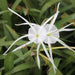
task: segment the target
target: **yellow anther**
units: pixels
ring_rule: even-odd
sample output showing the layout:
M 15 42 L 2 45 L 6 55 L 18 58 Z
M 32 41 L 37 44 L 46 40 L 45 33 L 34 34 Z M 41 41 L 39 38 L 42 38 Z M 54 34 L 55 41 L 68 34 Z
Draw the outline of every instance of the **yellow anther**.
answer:
M 39 37 L 38 33 L 37 35 L 36 33 L 36 37 Z
M 50 33 L 48 33 L 47 36 L 50 36 Z

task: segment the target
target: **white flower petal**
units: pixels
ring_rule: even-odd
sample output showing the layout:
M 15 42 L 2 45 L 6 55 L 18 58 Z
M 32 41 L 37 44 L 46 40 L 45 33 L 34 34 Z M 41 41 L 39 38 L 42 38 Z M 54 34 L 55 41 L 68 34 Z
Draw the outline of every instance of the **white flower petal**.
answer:
M 48 41 L 49 50 L 52 62 L 53 63 L 54 63 L 52 52 L 51 45 Z M 53 65 L 54 69 L 54 73 L 56 73 L 56 69 L 57 69 L 55 65 L 53 64 L 54 66 Z
M 46 32 L 45 28 L 39 25 L 36 25 L 32 27 L 35 29 L 35 34 L 32 28 L 29 28 L 28 34 L 32 34 L 33 35 L 28 37 L 30 41 L 35 38 L 37 39 L 33 42 L 35 43 L 39 43 L 44 40 L 46 36 Z
M 38 44 L 37 51 L 37 63 L 40 70 L 40 64 L 39 53 L 40 44 Z
M 65 47 L 68 48 L 68 49 L 73 51 L 74 53 L 75 51 L 74 50 L 69 47 L 69 46 L 59 39 L 53 36 L 51 36 L 55 39 L 61 44 Z
M 75 29 L 72 29 L 69 28 L 65 29 L 60 30 L 62 31 L 74 31 Z
M 25 25 L 29 25 L 29 23 L 22 23 L 20 24 L 14 24 L 17 26 Z M 38 24 L 32 23 L 30 23 L 32 26 L 36 25 Z
M 32 43 L 34 41 L 31 41 L 27 42 L 27 43 L 16 48 L 11 52 L 14 52 L 26 46 L 27 45 Z
M 55 14 L 53 19 L 50 24 L 53 25 L 54 25 L 54 24 L 59 12 L 59 7 L 60 3 L 58 3 L 57 10 L 57 12 Z
M 35 33 L 32 28 L 29 28 L 28 33 L 28 34 L 32 34 L 33 35 L 28 37 L 30 41 L 34 39 L 36 39 L 36 40 L 33 42 L 38 43 L 38 39 L 37 41 L 36 35 L 37 35 L 40 28 L 40 26 L 38 25 L 32 27 L 35 29 Z
M 49 33 L 56 32 L 58 30 L 56 26 L 54 25 L 46 24 L 45 28 L 47 32 L 51 32 Z
M 7 9 L 10 11 L 21 18 L 22 19 L 27 23 L 29 23 L 26 19 L 11 9 L 9 8 Z
M 58 10 L 59 9 L 59 5 L 61 4 L 59 2 L 57 7 L 57 12 L 52 16 L 50 18 L 44 22 L 43 26 L 45 26 L 53 18 L 52 22 L 51 22 L 51 25 L 54 25 L 54 23 L 58 15 L 59 12 Z M 54 17 L 54 18 L 53 17 Z
M 45 28 L 47 32 L 46 39 L 43 41 L 48 44 L 48 40 L 50 44 L 57 43 L 55 42 L 57 41 L 50 36 L 55 36 L 55 37 L 59 38 L 59 32 L 56 30 L 58 30 L 56 26 L 54 25 L 53 24 L 51 28 L 51 25 L 47 24 L 45 27 Z M 49 33 L 50 35 L 49 37 L 48 35 Z M 50 27 L 50 31 L 49 29 Z
M 43 25 L 44 27 L 54 16 L 55 15 L 51 16 L 48 20 L 46 20 Z
M 71 23 L 67 25 L 60 29 L 59 28 L 59 32 L 64 31 L 65 28 L 75 23 Z
M 21 18 L 22 19 L 31 27 L 32 27 L 32 28 L 34 31 L 35 33 L 35 30 L 31 24 L 28 22 L 30 21 L 28 21 L 23 17 L 11 9 L 9 8 L 7 9 L 10 11 Z
M 51 37 L 45 37 L 47 38 L 43 41 L 47 44 L 48 44 L 48 40 L 49 42 L 49 43 L 53 44 L 57 42 L 58 41 Z M 49 40 L 47 39 L 49 38 Z
M 59 11 L 60 2 L 59 2 L 57 7 L 57 11 Z
M 42 44 L 43 48 L 46 54 L 50 61 L 51 61 L 51 59 L 48 53 L 46 48 L 42 42 Z
M 49 50 L 51 58 L 53 59 L 52 52 L 51 45 L 48 41 Z
M 27 25 L 29 24 L 27 23 L 23 23 L 19 24 L 15 24 L 16 26 Z
M 48 53 L 46 48 L 42 42 L 42 44 L 43 48 L 46 54 L 53 66 L 54 72 L 55 73 L 56 73 L 56 69 L 57 69 L 53 61 L 50 57 Z
M 25 38 L 26 37 L 31 36 L 27 34 L 27 35 L 22 36 L 13 42 L 9 48 L 5 51 L 3 55 L 5 55 L 14 44 L 21 39 Z

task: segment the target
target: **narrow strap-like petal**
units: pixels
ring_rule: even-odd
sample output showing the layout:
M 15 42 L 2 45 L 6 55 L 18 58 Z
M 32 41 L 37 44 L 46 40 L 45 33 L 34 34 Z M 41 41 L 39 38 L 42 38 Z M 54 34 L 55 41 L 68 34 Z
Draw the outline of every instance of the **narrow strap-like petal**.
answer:
M 27 23 L 23 23 L 19 24 L 15 24 L 16 26 L 27 25 L 29 24 Z
M 52 44 L 48 43 L 50 55 L 53 60 L 52 52 L 51 45 Z
M 7 9 L 13 13 L 18 16 L 26 22 L 29 26 L 33 28 L 33 29 L 35 33 L 35 30 L 31 24 L 28 22 L 30 21 L 28 21 L 23 17 L 11 9 L 9 8 Z
M 71 23 L 65 26 L 60 29 L 59 28 L 59 32 L 64 31 L 65 28 L 75 23 Z
M 44 22 L 43 26 L 45 26 L 53 17 L 52 23 L 51 21 L 51 25 L 53 25 L 58 15 L 59 11 L 58 12 L 60 3 L 58 3 L 57 10 L 57 12 L 47 20 Z
M 65 29 L 60 30 L 62 31 L 74 31 L 75 29 L 72 29 L 69 28 Z
M 25 44 L 18 47 L 11 52 L 14 52 L 26 46 L 27 45 L 32 43 L 34 41 L 30 41 Z
M 27 25 L 29 24 L 27 23 L 23 23 L 19 24 L 15 24 L 16 26 Z M 38 24 L 36 24 L 34 23 L 29 23 L 33 26 Z
M 49 55 L 46 48 L 42 42 L 42 44 L 43 48 L 46 54 L 53 66 L 54 72 L 55 73 L 56 73 L 56 69 L 57 69 L 53 61 Z
M 27 35 L 22 36 L 13 42 L 9 48 L 5 51 L 3 55 L 5 55 L 15 43 L 21 39 L 25 38 L 26 37 L 31 36 L 27 34 Z
M 74 52 L 75 52 L 74 50 L 69 47 L 69 46 L 59 39 L 55 37 L 52 36 L 52 37 L 65 47 Z
M 55 15 L 51 16 L 48 20 L 46 20 L 43 25 L 44 27 L 54 16 Z
M 52 52 L 51 45 L 52 44 L 48 43 L 49 49 L 50 54 L 52 62 L 54 63 Z M 54 73 L 56 73 L 56 68 L 57 70 L 56 66 L 52 66 L 54 67 Z
M 53 25 L 54 25 L 54 24 L 59 12 L 59 7 L 60 3 L 58 3 L 57 10 L 57 12 L 55 14 L 53 19 L 50 24 Z
M 40 64 L 39 53 L 40 44 L 38 44 L 37 49 L 37 63 L 40 70 Z
M 21 18 L 22 19 L 27 23 L 29 23 L 26 19 L 11 9 L 9 8 L 8 7 L 9 11 L 10 11 Z

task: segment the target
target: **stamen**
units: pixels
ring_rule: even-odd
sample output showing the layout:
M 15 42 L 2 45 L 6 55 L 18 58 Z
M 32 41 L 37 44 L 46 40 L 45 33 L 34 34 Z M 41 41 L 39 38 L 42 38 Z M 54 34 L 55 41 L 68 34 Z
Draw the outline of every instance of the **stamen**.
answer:
M 50 36 L 50 33 L 48 33 L 47 36 Z
M 36 35 L 37 39 L 39 36 L 37 33 Z

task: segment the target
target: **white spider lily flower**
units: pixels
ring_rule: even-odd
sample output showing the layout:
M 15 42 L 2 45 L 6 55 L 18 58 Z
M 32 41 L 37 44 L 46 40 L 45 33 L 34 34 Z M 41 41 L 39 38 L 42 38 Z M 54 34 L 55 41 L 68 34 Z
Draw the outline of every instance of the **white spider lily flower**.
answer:
M 54 24 L 59 12 L 59 7 L 60 3 L 58 3 L 57 10 L 58 11 L 47 20 L 45 22 L 42 26 L 45 27 L 47 33 L 46 34 L 48 37 L 47 36 L 43 42 L 47 43 L 49 47 L 50 57 L 49 57 L 47 52 L 46 54 L 49 59 L 53 65 L 54 72 L 55 72 L 57 68 L 56 67 L 53 60 L 52 52 L 51 48 L 51 44 L 56 43 L 56 39 L 52 38 L 54 37 L 49 37 L 49 36 L 52 32 L 53 34 L 51 35 L 55 35 L 54 36 L 59 38 L 59 32 L 53 33 L 53 32 L 57 30 L 58 30 L 56 26 Z M 23 23 L 19 24 L 15 24 L 18 26 L 22 25 L 26 25 L 28 23 Z M 53 19 L 50 25 L 48 24 L 47 23 L 52 19 Z M 36 25 L 34 24 L 32 23 L 32 25 Z M 46 53 L 46 49 L 44 49 L 45 51 Z M 50 59 L 51 59 L 52 60 L 50 60 Z
M 23 36 L 22 36 L 13 42 L 9 48 L 8 48 L 4 54 L 5 55 L 15 43 L 21 39 L 26 38 L 24 37 L 28 37 L 30 41 L 25 44 L 14 49 L 12 52 L 16 51 L 22 48 L 22 47 L 26 47 L 25 46 L 32 43 L 33 42 L 36 44 L 38 44 L 37 49 L 37 61 L 39 69 L 40 67 L 40 63 L 39 54 L 39 50 L 41 43 L 43 47 L 46 54 L 53 66 L 54 68 L 55 66 L 52 59 L 51 58 L 46 49 L 43 43 L 44 39 L 45 41 L 46 35 L 46 28 L 45 30 L 44 25 L 41 26 L 34 23 L 31 23 L 29 22 L 24 18 L 20 15 L 14 11 L 12 9 L 8 8 L 11 12 L 15 14 L 25 21 L 26 23 L 19 24 L 15 24 L 18 26 L 23 25 L 29 25 L 30 27 L 28 31 L 28 34 Z M 50 19 L 46 22 L 47 23 Z M 53 19 L 53 16 L 52 17 Z
M 40 65 L 39 54 L 39 50 L 41 43 L 46 54 L 53 66 L 55 72 L 56 67 L 53 61 L 52 57 L 52 53 L 51 48 L 49 44 L 50 43 L 48 43 L 50 51 L 50 56 L 48 53 L 43 43 L 46 38 L 46 34 L 47 34 L 46 30 L 44 26 L 53 18 L 53 20 L 51 24 L 53 24 L 54 23 L 59 12 L 58 10 L 53 16 L 52 16 L 41 26 L 38 25 L 34 23 L 31 23 L 28 21 L 23 17 L 14 11 L 12 9 L 8 8 L 11 12 L 18 16 L 26 22 L 27 23 L 17 24 L 16 25 L 16 26 L 25 25 L 29 25 L 30 27 L 28 31 L 28 34 L 23 36 L 19 38 L 11 44 L 11 45 L 6 51 L 4 54 L 5 55 L 16 42 L 23 38 L 28 37 L 30 41 L 27 43 L 23 45 L 18 47 L 11 52 L 13 52 L 18 50 L 22 48 L 23 47 L 24 47 L 29 44 L 33 42 L 37 44 L 38 44 L 37 51 L 37 58 L 38 66 L 40 69 Z M 60 2 L 58 5 L 57 11 L 59 7 Z M 45 41 L 45 43 L 46 43 L 46 42 Z
M 47 34 L 46 35 L 46 39 L 44 41 L 47 45 L 48 43 L 50 54 L 51 60 L 53 64 L 54 64 L 53 58 L 52 54 L 51 45 L 52 44 L 56 43 L 57 41 L 64 46 L 70 50 L 73 50 L 71 51 L 75 52 L 74 50 L 69 47 L 69 46 L 59 39 L 60 35 L 59 36 L 59 32 L 64 31 L 71 31 L 75 30 L 75 29 L 65 28 L 67 27 L 73 24 L 74 23 L 69 24 L 64 27 L 60 29 L 57 28 L 54 24 L 59 12 L 59 7 L 60 3 L 58 3 L 57 10 L 57 12 L 46 21 L 45 22 L 43 25 L 45 27 Z M 56 70 L 56 66 L 55 65 L 53 66 L 54 70 L 55 72 Z M 53 19 L 49 25 L 48 22 L 52 19 L 53 17 Z
M 56 29 L 58 28 L 54 25 L 46 24 L 45 27 L 47 34 L 46 35 L 46 39 L 44 41 L 47 45 L 48 43 L 50 53 L 50 57 L 52 58 L 50 58 L 53 65 L 54 73 L 56 73 L 56 69 L 57 69 L 54 63 L 52 53 L 51 44 L 53 44 L 57 42 L 57 41 L 64 46 L 70 50 L 72 50 L 74 53 L 75 51 L 72 49 L 66 44 L 61 40 L 58 38 L 60 37 L 59 32 L 64 31 L 71 31 L 75 30 L 75 29 L 68 29 L 70 28 L 67 29 L 65 28 L 71 25 L 72 24 L 74 24 L 72 23 L 70 24 L 69 24 L 66 26 L 60 29 Z M 45 51 L 45 53 L 46 53 L 46 52 Z M 49 58 L 49 57 L 48 56 L 48 58 Z
M 57 27 L 54 24 L 59 12 L 59 5 L 60 5 L 60 3 L 58 3 L 58 5 L 57 5 L 57 12 L 47 20 L 45 22 L 43 25 L 45 27 L 47 34 L 46 34 L 46 37 L 44 41 L 45 43 L 48 44 L 49 47 L 49 52 L 50 52 L 50 58 L 53 65 L 54 73 L 56 73 L 56 69 L 57 69 L 54 63 L 54 65 L 53 56 L 52 56 L 51 44 L 56 43 L 57 40 L 50 36 L 55 36 L 55 37 L 59 38 L 59 32 L 55 32 L 56 31 L 58 30 Z M 51 19 L 53 19 L 50 24 L 47 24 Z M 54 32 L 55 32 L 55 33 Z
M 15 43 L 21 39 L 26 38 L 24 37 L 28 37 L 30 41 L 14 49 L 12 52 L 16 51 L 26 46 L 27 45 L 32 43 L 33 42 L 36 44 L 38 44 L 37 49 L 37 58 L 38 66 L 40 69 L 40 64 L 39 53 L 39 49 L 41 44 L 41 42 L 42 44 L 45 39 L 46 35 L 46 31 L 44 27 L 37 25 L 34 26 L 33 24 L 33 28 L 31 27 L 29 28 L 28 33 L 27 35 L 22 36 L 13 42 L 9 48 L 8 48 L 4 54 L 5 55 Z M 34 31 L 35 29 L 35 33 Z M 33 29 L 34 29 L 34 30 L 33 31 Z
M 54 24 L 59 12 L 59 9 L 58 11 L 60 3 L 58 3 L 57 10 L 57 12 L 47 20 L 46 20 L 42 26 L 39 25 L 34 23 L 31 23 L 28 21 L 23 17 L 14 11 L 9 8 L 8 8 L 11 12 L 15 14 L 25 21 L 27 23 L 16 24 L 16 26 L 25 25 L 29 25 L 30 27 L 28 31 L 28 34 L 27 34 L 23 36 L 22 36 L 13 42 L 9 48 L 8 48 L 4 54 L 5 55 L 15 43 L 21 39 L 26 38 L 24 37 L 28 37 L 29 41 L 28 43 L 27 41 L 27 43 L 20 46 L 14 49 L 12 52 L 16 51 L 26 46 L 27 45 L 32 43 L 33 42 L 38 45 L 37 48 L 37 62 L 39 69 L 40 67 L 39 50 L 41 44 L 46 54 L 53 66 L 54 72 L 55 73 L 57 68 L 56 67 L 54 63 L 52 53 L 51 44 L 53 44 L 57 42 L 57 41 L 64 46 L 73 51 L 71 48 L 58 38 L 60 37 L 59 32 L 64 31 L 71 31 L 75 30 L 75 29 L 71 29 L 67 28 L 67 29 L 65 28 L 71 25 L 71 24 L 68 25 L 60 29 L 57 29 L 57 28 Z M 44 44 L 44 43 L 48 44 L 49 48 L 49 53 L 48 53 L 46 48 Z M 49 25 L 48 22 L 52 19 L 51 23 Z

